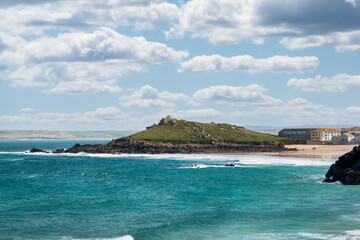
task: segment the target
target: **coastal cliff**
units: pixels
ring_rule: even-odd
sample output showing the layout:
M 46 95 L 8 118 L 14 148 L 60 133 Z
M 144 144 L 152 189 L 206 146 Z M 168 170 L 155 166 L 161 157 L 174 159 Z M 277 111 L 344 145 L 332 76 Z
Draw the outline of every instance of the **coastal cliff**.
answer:
M 83 145 L 77 144 L 68 150 L 58 149 L 52 153 L 77 153 L 81 152 L 92 153 L 109 153 L 113 154 L 124 153 L 151 153 L 155 154 L 164 153 L 234 153 L 265 152 L 278 152 L 286 150 L 283 143 L 287 139 L 265 134 L 251 131 L 241 127 L 229 124 L 201 123 L 175 119 L 168 116 L 160 120 L 160 122 L 149 127 L 145 130 L 129 136 L 116 139 L 104 145 L 99 144 L 95 145 Z
M 326 173 L 324 182 L 334 182 L 339 181 L 345 185 L 360 185 L 360 145 L 354 147 L 353 150 L 339 157 L 339 158 L 335 163 L 331 165 L 327 173 Z

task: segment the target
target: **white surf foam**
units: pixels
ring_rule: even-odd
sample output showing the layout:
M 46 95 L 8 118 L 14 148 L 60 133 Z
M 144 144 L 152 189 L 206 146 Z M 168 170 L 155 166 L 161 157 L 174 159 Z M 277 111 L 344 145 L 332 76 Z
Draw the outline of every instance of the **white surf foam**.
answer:
M 304 166 L 329 166 L 335 161 L 333 160 L 314 159 L 308 158 L 299 158 L 279 157 L 257 156 L 253 156 L 255 157 L 242 159 L 239 161 L 241 164 L 256 165 L 285 165 Z
M 62 238 L 65 240 L 65 239 L 68 240 L 66 239 L 77 240 L 134 240 L 134 238 L 133 237 L 129 235 L 126 235 L 124 236 L 112 238 L 99 238 L 83 239 L 67 238 Z
M 166 159 L 173 160 L 196 161 L 202 161 L 231 162 L 236 162 L 240 164 L 247 165 L 283 165 L 306 166 L 329 166 L 335 161 L 330 159 L 328 160 L 321 159 L 303 158 L 278 157 L 258 155 L 227 155 L 205 154 L 149 154 L 122 154 L 118 157 L 130 157 L 152 159 Z
M 345 233 L 337 234 L 326 234 L 308 233 L 298 233 L 299 236 L 305 237 L 311 239 L 315 239 L 330 240 L 328 239 L 335 240 L 356 240 L 360 239 L 360 230 L 350 230 L 348 231 L 343 232 Z
M 331 159 L 296 158 L 292 157 L 279 157 L 260 155 L 229 155 L 207 154 L 105 154 L 79 153 L 63 153 L 59 154 L 49 153 L 31 153 L 28 151 L 25 152 L 4 152 L 0 153 L 1 154 L 15 154 L 22 155 L 27 154 L 45 156 L 72 156 L 77 157 L 84 156 L 88 157 L 107 158 L 135 158 L 154 160 L 152 159 L 160 160 L 164 159 L 169 160 L 194 161 L 192 162 L 231 162 L 235 164 L 248 165 L 282 165 L 305 166 L 329 166 L 335 161 Z

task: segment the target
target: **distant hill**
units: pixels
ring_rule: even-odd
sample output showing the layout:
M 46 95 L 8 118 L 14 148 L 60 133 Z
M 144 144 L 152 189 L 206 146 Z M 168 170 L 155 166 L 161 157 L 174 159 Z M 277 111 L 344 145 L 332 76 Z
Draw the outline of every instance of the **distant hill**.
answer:
M 22 139 L 62 139 L 113 139 L 130 135 L 135 132 L 131 131 L 59 131 L 37 130 L 0 130 L 0 139 L 7 139 L 11 140 Z

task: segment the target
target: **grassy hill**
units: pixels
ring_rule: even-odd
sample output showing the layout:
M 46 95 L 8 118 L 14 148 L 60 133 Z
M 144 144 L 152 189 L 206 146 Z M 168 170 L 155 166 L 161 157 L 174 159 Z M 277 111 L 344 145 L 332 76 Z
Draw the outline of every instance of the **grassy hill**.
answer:
M 167 118 L 162 119 L 158 125 L 154 125 L 146 130 L 137 133 L 128 137 L 136 140 L 140 140 L 156 142 L 185 143 L 208 143 L 216 141 L 220 142 L 233 143 L 258 142 L 273 142 L 285 140 L 287 138 L 282 138 L 262 133 L 251 131 L 241 127 L 229 124 L 203 123 L 194 122 L 174 119 L 168 116 Z

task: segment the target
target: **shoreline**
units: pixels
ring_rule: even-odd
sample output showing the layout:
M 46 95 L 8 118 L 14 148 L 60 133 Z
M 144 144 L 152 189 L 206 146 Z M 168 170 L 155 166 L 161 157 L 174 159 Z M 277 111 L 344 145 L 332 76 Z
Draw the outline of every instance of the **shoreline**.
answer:
M 338 159 L 339 157 L 352 150 L 354 146 L 358 146 L 357 144 L 351 145 L 318 145 L 285 145 L 286 148 L 295 148 L 298 150 L 296 151 L 270 152 L 249 153 L 251 155 L 263 155 L 281 157 L 289 157 L 306 158 L 329 159 Z
M 274 152 L 231 152 L 227 153 L 211 152 L 187 153 L 162 153 L 158 154 L 144 153 L 139 154 L 158 155 L 167 154 L 171 154 L 178 155 L 176 154 L 193 155 L 229 155 L 227 156 L 236 155 L 245 155 L 256 156 L 254 155 L 263 156 L 281 157 L 302 158 L 307 158 L 329 160 L 334 160 L 352 150 L 354 146 L 359 146 L 357 144 L 353 145 L 286 145 L 285 148 L 295 148 L 299 150 L 295 151 L 292 150 L 290 151 Z M 105 153 L 112 155 L 131 155 L 133 154 L 136 155 L 140 153 L 120 153 L 116 154 L 112 153 Z M 94 154 L 104 154 L 102 153 L 91 153 Z

